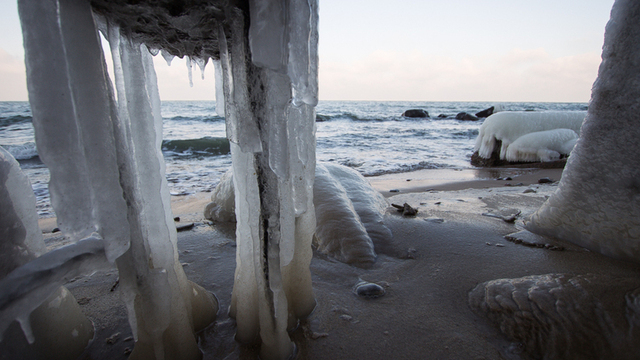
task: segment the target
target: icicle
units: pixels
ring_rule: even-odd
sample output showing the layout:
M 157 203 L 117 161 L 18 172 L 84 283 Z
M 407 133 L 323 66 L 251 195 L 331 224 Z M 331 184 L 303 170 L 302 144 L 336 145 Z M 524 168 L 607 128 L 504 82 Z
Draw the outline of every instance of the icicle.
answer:
M 203 81 L 205 78 L 205 68 L 208 62 L 209 58 L 196 57 L 195 60 L 196 63 L 200 69 L 201 73 L 201 77 Z
M 304 103 L 313 106 L 317 106 L 317 43 L 318 39 L 317 32 L 317 0 L 303 0 L 301 1 L 291 1 L 289 11 L 289 35 L 291 39 L 289 45 L 289 53 L 288 74 L 292 82 L 293 90 L 293 105 L 298 106 Z
M 149 48 L 148 49 L 149 53 L 153 56 L 159 55 L 158 54 L 160 51 L 160 49 L 151 47 Z
M 221 64 L 219 60 L 213 60 L 215 83 L 216 112 L 218 116 L 225 117 L 225 103 L 224 86 L 224 82 Z
M 193 83 L 192 72 L 193 65 L 192 60 L 189 56 L 185 56 L 185 62 L 187 67 L 188 73 L 189 86 L 192 87 L 193 87 Z
M 161 56 L 164 58 L 167 63 L 168 66 L 171 66 L 171 63 L 175 56 L 169 53 L 167 50 L 161 49 L 160 52 Z

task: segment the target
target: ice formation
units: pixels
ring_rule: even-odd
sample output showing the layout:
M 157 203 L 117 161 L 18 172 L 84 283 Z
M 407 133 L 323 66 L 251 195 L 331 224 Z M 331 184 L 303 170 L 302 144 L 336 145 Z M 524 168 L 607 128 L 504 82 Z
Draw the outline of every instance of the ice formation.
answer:
M 78 357 L 93 337 L 93 325 L 81 312 L 75 299 L 66 288 L 60 286 L 71 276 L 80 274 L 87 270 L 91 271 L 105 263 L 104 248 L 101 241 L 95 242 L 85 252 L 80 249 L 86 242 L 78 246 L 69 247 L 53 253 L 45 253 L 45 246 L 37 220 L 35 206 L 36 200 L 28 178 L 23 174 L 17 161 L 6 151 L 0 147 L 0 258 L 0 352 L 7 358 L 50 358 L 61 359 Z M 22 332 L 17 329 L 14 319 L 20 324 Z M 51 328 L 57 331 L 55 336 L 49 332 Z
M 605 32 L 605 41 L 597 80 L 594 84 L 588 114 L 582 127 L 581 138 L 576 145 L 567 163 L 558 189 L 532 217 L 526 228 L 530 231 L 563 239 L 605 254 L 640 261 L 640 148 L 638 141 L 640 134 L 638 123 L 640 108 L 640 22 L 640 2 L 631 0 L 617 0 L 614 5 Z
M 201 356 L 195 337 L 194 316 L 205 317 L 211 322 L 218 305 L 212 295 L 187 280 L 178 259 L 176 244 L 176 232 L 169 205 L 169 194 L 164 173 L 164 161 L 160 150 L 162 130 L 159 95 L 150 53 L 144 45 L 122 36 L 117 24 L 110 22 L 105 25 L 114 60 L 115 81 L 118 100 L 114 99 L 90 3 L 83 0 L 36 1 L 20 0 L 18 4 L 23 31 L 28 87 L 39 154 L 51 173 L 50 189 L 52 204 L 58 217 L 58 223 L 65 236 L 77 241 L 91 236 L 102 244 L 107 259 L 118 266 L 120 282 L 136 344 L 131 357 L 136 358 L 195 359 Z M 192 308 L 204 309 L 199 314 L 192 314 Z
M 363 176 L 353 169 L 340 165 L 328 164 L 317 164 L 314 185 L 314 203 L 316 218 L 314 241 L 319 251 L 346 263 L 366 264 L 376 260 L 376 245 L 383 246 L 390 242 L 392 235 L 390 230 L 383 222 L 383 217 L 388 204 L 382 195 L 373 188 Z M 218 222 L 235 221 L 235 207 L 233 182 L 231 172 L 227 172 L 221 179 L 211 197 L 212 202 L 208 204 L 205 210 L 205 217 Z
M 536 132 L 562 128 L 571 129 L 580 135 L 580 128 L 585 117 L 586 113 L 578 111 L 572 112 L 524 112 L 499 112 L 488 117 L 481 126 L 479 132 L 475 145 L 475 149 L 482 158 L 489 159 L 494 149 L 497 141 L 502 141 L 502 146 L 500 152 L 500 159 L 505 159 L 508 146 L 522 136 L 532 132 Z
M 593 275 L 579 276 L 572 276 L 568 274 L 546 274 L 513 279 L 498 279 L 479 284 L 469 295 L 469 307 L 477 314 L 484 317 L 510 341 L 519 345 L 518 358 L 527 359 L 630 359 L 637 358 L 640 337 L 637 329 L 640 324 L 638 317 L 640 309 L 638 298 L 640 288 L 629 292 L 623 289 L 637 286 L 637 279 L 628 279 Z
M 363 176 L 353 169 L 333 164 L 318 165 L 314 187 L 314 201 L 316 210 L 317 224 L 315 236 L 317 245 L 319 251 L 330 255 L 345 263 L 362 263 L 373 262 L 376 257 L 376 244 L 381 245 L 389 242 L 391 238 L 391 231 L 383 224 L 383 216 L 388 204 L 382 195 L 373 188 Z
M 569 155 L 575 144 L 578 138 L 576 132 L 570 129 L 555 129 L 529 133 L 518 138 L 507 147 L 505 159 L 511 162 L 535 162 L 540 161 L 545 162 L 559 159 L 563 155 Z

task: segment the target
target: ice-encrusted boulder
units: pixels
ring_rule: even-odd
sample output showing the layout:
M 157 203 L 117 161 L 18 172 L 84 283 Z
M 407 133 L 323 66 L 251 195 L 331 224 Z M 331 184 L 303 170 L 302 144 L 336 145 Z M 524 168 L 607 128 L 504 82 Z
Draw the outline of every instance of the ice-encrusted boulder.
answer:
M 479 131 L 474 150 L 481 157 L 485 159 L 489 159 L 494 151 L 498 141 L 501 143 L 499 155 L 503 161 L 506 157 L 507 147 L 520 137 L 529 133 L 549 130 L 561 128 L 570 129 L 579 134 L 582 123 L 586 114 L 587 113 L 578 111 L 572 112 L 529 112 L 525 111 L 517 112 L 502 112 L 496 113 L 486 118 Z
M 359 172 L 344 166 L 326 163 L 316 165 L 314 188 L 314 201 L 316 220 L 314 243 L 319 251 L 346 263 L 364 264 L 374 262 L 376 257 L 375 245 L 384 246 L 391 241 L 392 233 L 382 220 L 388 204 L 386 200 L 379 192 L 372 188 L 368 181 Z M 229 170 L 221 179 L 211 197 L 212 202 L 205 207 L 205 217 L 217 222 L 235 221 L 235 206 L 232 174 Z
M 532 217 L 526 228 L 533 232 L 566 240 L 604 254 L 640 261 L 640 147 L 638 143 L 640 136 L 640 29 L 640 2 L 631 0 L 617 0 L 613 7 L 610 20 L 606 27 L 602 59 L 597 78 L 594 84 L 587 116 L 583 124 L 580 137 L 568 161 L 557 190 Z
M 507 148 L 505 159 L 510 162 L 535 162 L 539 161 L 546 162 L 560 159 L 562 155 L 568 156 L 575 145 L 578 138 L 576 132 L 570 129 L 554 129 L 550 130 L 529 133 L 518 138 L 511 144 Z

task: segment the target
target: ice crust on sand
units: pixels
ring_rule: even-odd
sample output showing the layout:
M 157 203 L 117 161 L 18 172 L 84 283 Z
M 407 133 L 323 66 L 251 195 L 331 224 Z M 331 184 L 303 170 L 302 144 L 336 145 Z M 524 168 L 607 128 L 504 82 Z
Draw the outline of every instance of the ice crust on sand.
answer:
M 499 112 L 488 117 L 480 127 L 479 134 L 476 140 L 475 149 L 482 158 L 489 159 L 494 150 L 497 140 L 502 141 L 502 146 L 500 150 L 500 159 L 504 160 L 506 158 L 507 148 L 520 137 L 529 133 L 549 130 L 561 128 L 570 129 L 580 135 L 580 128 L 587 112 L 576 111 L 574 112 L 554 112 L 550 111 L 540 112 L 523 112 Z
M 640 261 L 640 165 L 640 156 L 638 116 L 640 105 L 640 82 L 638 78 L 640 71 L 640 24 L 637 20 L 640 16 L 640 3 L 636 1 L 618 0 L 614 5 L 605 32 L 605 41 L 597 80 L 594 84 L 588 114 L 582 127 L 581 137 L 574 148 L 565 168 L 558 189 L 532 217 L 526 228 L 533 232 L 563 239 L 607 255 Z
M 387 244 L 391 239 L 392 233 L 384 223 L 384 214 L 388 206 L 386 199 L 370 185 L 362 175 L 353 169 L 339 165 L 326 163 L 316 165 L 314 188 L 314 200 L 316 223 L 314 242 L 318 250 L 343 262 L 360 264 L 373 262 L 376 258 L 376 244 Z M 231 172 L 227 172 L 211 195 L 212 202 L 205 207 L 205 217 L 218 222 L 235 221 L 235 208 L 233 183 Z
M 576 132 L 570 129 L 555 129 L 551 130 L 543 131 L 529 133 L 518 138 L 508 146 L 506 153 L 505 160 L 512 162 L 534 162 L 541 161 L 543 162 L 557 160 L 563 155 L 569 155 L 575 144 L 578 138 Z

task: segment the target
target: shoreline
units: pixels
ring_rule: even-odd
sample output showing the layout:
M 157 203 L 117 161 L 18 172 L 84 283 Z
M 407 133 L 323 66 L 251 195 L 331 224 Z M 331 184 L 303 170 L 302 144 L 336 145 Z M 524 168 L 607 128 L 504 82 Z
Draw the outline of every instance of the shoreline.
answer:
M 506 338 L 483 317 L 474 312 L 469 305 L 469 293 L 479 284 L 490 280 L 549 274 L 590 275 L 594 280 L 593 293 L 602 309 L 620 314 L 627 292 L 640 285 L 640 269 L 638 265 L 605 257 L 570 244 L 548 239 L 539 240 L 562 247 L 563 251 L 552 251 L 547 248 L 529 247 L 507 240 L 504 236 L 522 230 L 524 219 L 535 211 L 557 187 L 562 169 L 501 169 L 426 170 L 366 178 L 393 203 L 408 203 L 418 209 L 417 217 L 402 217 L 391 205 L 386 211 L 384 223 L 393 231 L 393 241 L 377 251 L 377 262 L 366 269 L 347 265 L 315 252 L 310 266 L 317 305 L 315 310 L 291 335 L 297 346 L 299 359 L 328 360 L 374 358 L 437 359 L 480 359 L 521 358 L 513 349 L 518 343 Z M 194 222 L 194 228 L 177 233 L 179 257 L 188 278 L 215 294 L 221 306 L 216 322 L 198 335 L 204 359 L 257 359 L 255 349 L 242 347 L 234 341 L 235 323 L 227 314 L 235 270 L 235 245 L 233 229 L 220 225 L 213 226 L 204 220 L 203 211 L 212 193 L 200 193 L 186 196 L 172 196 L 172 208 L 181 223 Z M 118 270 L 112 269 L 73 281 L 66 285 L 79 301 L 84 312 L 96 325 L 96 337 L 87 351 L 87 359 L 119 359 L 133 344 L 124 306 L 117 291 L 112 291 Z M 361 281 L 374 282 L 386 288 L 386 295 L 376 299 L 365 299 L 355 295 L 354 286 Z M 496 216 L 520 211 L 514 222 L 506 222 Z M 548 177 L 557 182 L 538 184 L 538 178 Z M 625 279 L 624 286 L 617 286 L 612 279 Z M 506 176 L 513 180 L 495 180 Z

